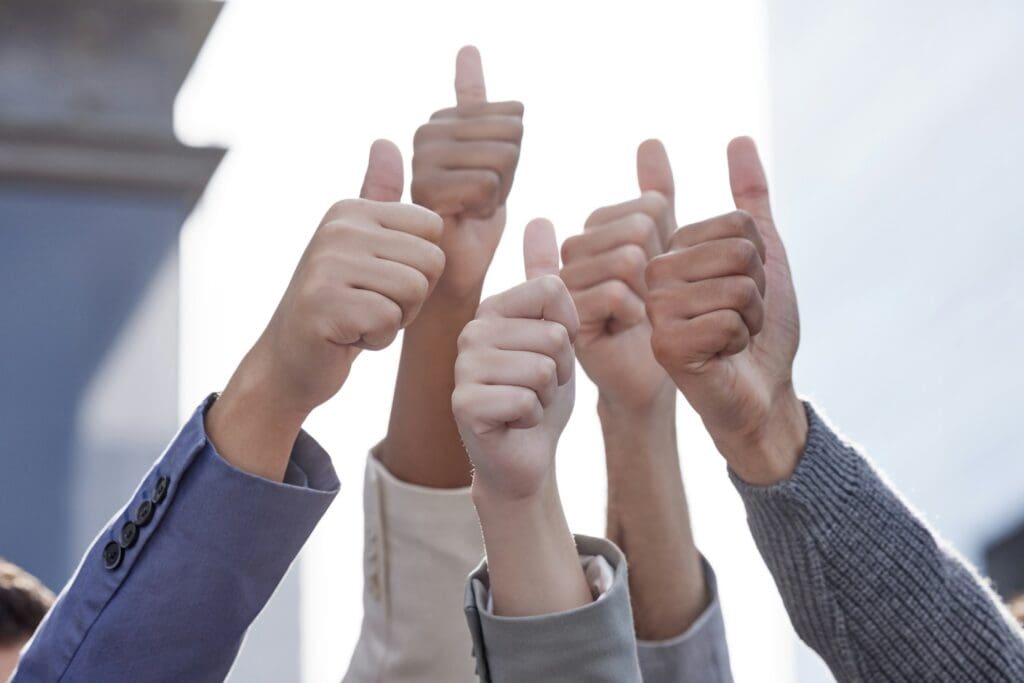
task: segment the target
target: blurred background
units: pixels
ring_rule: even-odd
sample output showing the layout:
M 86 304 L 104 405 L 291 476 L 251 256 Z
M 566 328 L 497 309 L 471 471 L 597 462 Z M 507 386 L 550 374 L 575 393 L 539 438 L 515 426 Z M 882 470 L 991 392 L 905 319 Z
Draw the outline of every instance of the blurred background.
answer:
M 487 294 L 519 282 L 521 226 L 536 215 L 552 218 L 562 239 L 579 230 L 591 209 L 635 195 L 634 149 L 647 136 L 664 140 L 676 169 L 681 223 L 731 210 L 723 149 L 733 135 L 754 134 L 768 163 L 776 214 L 793 262 L 804 330 L 796 384 L 872 455 L 900 489 L 958 550 L 992 576 L 1003 594 L 1024 590 L 1024 460 L 1019 447 L 1024 369 L 1019 350 L 1024 320 L 1020 283 L 1024 91 L 1024 6 L 1019 2 L 901 4 L 872 0 L 842 6 L 805 0 L 591 3 L 373 2 L 145 0 L 2 0 L 0 9 L 0 553 L 59 589 L 92 539 L 201 399 L 222 385 L 272 312 L 303 247 L 332 201 L 357 194 L 371 140 L 388 136 L 410 157 L 413 131 L 436 109 L 452 105 L 454 53 L 466 42 L 480 46 L 492 99 L 521 99 L 527 109 L 523 154 L 509 206 L 509 227 L 488 279 Z M 231 677 L 239 681 L 339 681 L 356 640 L 361 614 L 361 482 L 365 453 L 385 432 L 399 345 L 361 357 L 342 392 L 306 425 L 334 456 L 343 491 L 252 631 Z M 796 638 L 748 533 L 741 504 L 699 422 L 685 404 L 680 407 L 681 453 L 698 543 L 718 572 L 736 681 L 829 681 L 826 669 Z M 594 389 L 584 381 L 560 452 L 559 473 L 571 525 L 581 533 L 602 534 L 605 485 Z

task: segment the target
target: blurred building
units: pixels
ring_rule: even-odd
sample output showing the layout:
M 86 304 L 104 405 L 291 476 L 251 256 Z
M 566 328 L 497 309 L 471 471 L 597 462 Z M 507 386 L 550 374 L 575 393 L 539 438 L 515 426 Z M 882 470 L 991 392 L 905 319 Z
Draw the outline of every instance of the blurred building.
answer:
M 177 428 L 178 346 L 178 232 L 224 153 L 220 148 L 187 148 L 174 139 L 171 110 L 177 93 L 220 10 L 220 4 L 199 0 L 133 2 L 128 0 L 6 0 L 0 6 L 0 319 L 4 322 L 0 353 L 0 552 L 59 591 L 98 530 L 123 503 Z

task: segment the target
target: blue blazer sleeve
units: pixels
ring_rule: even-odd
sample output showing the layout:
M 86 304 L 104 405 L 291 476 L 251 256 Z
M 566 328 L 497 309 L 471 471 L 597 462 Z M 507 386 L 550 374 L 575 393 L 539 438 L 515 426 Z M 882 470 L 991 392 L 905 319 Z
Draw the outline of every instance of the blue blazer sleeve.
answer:
M 272 482 L 238 470 L 222 459 L 206 436 L 203 419 L 212 396 L 201 405 L 150 470 L 126 506 L 102 530 L 22 656 L 13 681 L 20 683 L 43 681 L 221 681 L 227 675 L 247 629 L 276 588 L 294 558 L 338 491 L 339 483 L 326 452 L 304 431 L 296 441 L 284 483 Z

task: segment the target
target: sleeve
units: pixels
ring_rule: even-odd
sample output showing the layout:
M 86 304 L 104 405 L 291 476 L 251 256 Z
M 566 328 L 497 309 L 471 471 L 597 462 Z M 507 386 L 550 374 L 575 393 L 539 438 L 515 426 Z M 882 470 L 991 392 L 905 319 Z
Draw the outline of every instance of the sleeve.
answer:
M 723 618 L 714 571 L 706 559 L 701 557 L 706 584 L 711 598 L 709 605 L 693 624 L 683 633 L 673 638 L 661 641 L 638 641 L 638 655 L 644 683 L 733 683 Z
M 840 438 L 810 406 L 806 405 L 809 427 L 807 446 L 798 467 L 789 479 L 769 487 L 750 486 L 730 473 L 743 499 L 753 536 L 778 586 L 791 619 L 800 637 L 822 656 L 838 680 L 1024 681 L 1024 637 L 974 570 L 936 538 L 858 451 Z
M 482 683 L 541 681 L 553 683 L 578 681 L 618 683 L 640 682 L 641 678 L 628 589 L 628 578 L 625 558 L 619 549 L 608 540 L 576 535 L 577 548 L 583 564 L 586 556 L 601 557 L 610 569 L 610 585 L 592 603 L 567 612 L 529 617 L 503 617 L 492 614 L 489 605 L 489 580 L 485 561 L 470 575 L 465 588 L 465 612 L 473 642 L 473 652 L 477 662 L 477 672 Z M 588 580 L 599 585 L 606 583 L 601 577 L 600 563 L 588 565 Z
M 469 637 L 461 608 L 465 579 L 483 556 L 482 537 L 469 488 L 435 489 L 409 484 L 394 477 L 371 452 L 368 458 L 364 483 L 364 557 L 363 618 L 359 639 L 343 682 L 350 683 L 433 681 L 456 683 L 476 681 Z
M 221 458 L 205 435 L 204 413 L 214 399 L 212 395 L 201 405 L 150 470 L 126 506 L 119 511 L 86 552 L 76 572 L 24 652 L 13 681 L 222 681 L 229 671 L 248 626 L 259 613 L 339 489 L 339 483 L 326 452 L 303 431 L 296 441 L 283 483 L 272 482 L 238 470 Z

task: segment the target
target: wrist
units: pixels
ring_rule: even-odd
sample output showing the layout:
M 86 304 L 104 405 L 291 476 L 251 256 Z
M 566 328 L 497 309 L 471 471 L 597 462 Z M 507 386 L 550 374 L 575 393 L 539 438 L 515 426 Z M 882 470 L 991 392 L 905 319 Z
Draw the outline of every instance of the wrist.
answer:
M 764 421 L 746 434 L 715 438 L 716 445 L 734 471 L 743 481 L 754 485 L 769 486 L 789 478 L 795 470 L 806 446 L 808 425 L 805 408 L 797 397 L 792 384 L 787 384 L 776 393 L 771 402 L 770 408 Z
M 664 381 L 660 383 L 656 390 L 640 400 L 633 399 L 599 387 L 597 411 L 602 424 L 615 425 L 635 425 L 639 428 L 644 428 L 653 424 L 661 424 L 667 420 L 674 422 L 677 390 L 673 382 L 666 376 Z
M 208 437 L 222 458 L 242 470 L 271 480 L 282 481 L 295 440 L 309 411 L 290 402 L 268 366 L 261 359 L 259 349 L 254 347 L 239 365 L 226 387 L 205 415 L 205 427 Z

